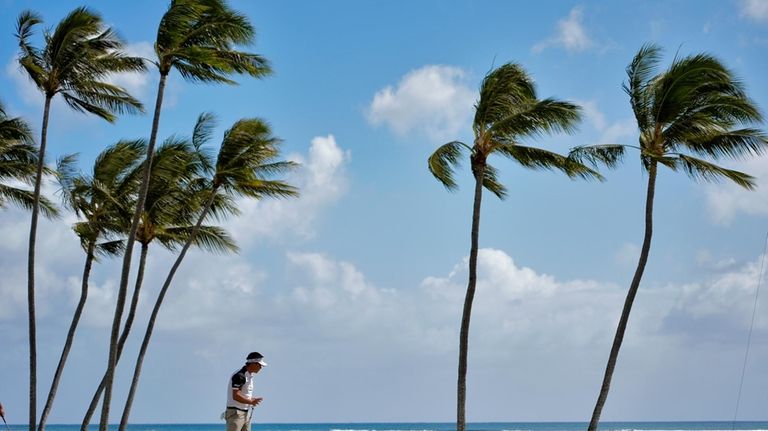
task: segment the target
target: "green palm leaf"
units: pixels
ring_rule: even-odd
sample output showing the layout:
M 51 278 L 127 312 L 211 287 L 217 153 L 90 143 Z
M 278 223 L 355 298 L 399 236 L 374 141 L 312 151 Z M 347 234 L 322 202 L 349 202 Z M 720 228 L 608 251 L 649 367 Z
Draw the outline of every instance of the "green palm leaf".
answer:
M 460 166 L 460 159 L 463 149 L 468 149 L 468 146 L 458 141 L 454 141 L 443 145 L 436 150 L 428 159 L 428 167 L 433 176 L 441 182 L 448 190 L 453 191 L 457 189 L 457 185 L 454 179 L 455 169 Z

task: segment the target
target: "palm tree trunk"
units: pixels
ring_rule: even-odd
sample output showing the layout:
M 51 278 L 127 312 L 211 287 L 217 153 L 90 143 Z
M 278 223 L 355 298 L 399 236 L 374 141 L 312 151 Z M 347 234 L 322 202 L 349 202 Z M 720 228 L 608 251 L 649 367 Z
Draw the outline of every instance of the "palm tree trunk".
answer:
M 174 276 L 192 243 L 195 239 L 212 205 L 217 192 L 217 186 L 211 190 L 211 195 L 198 219 L 196 224 L 173 265 L 162 287 L 152 311 L 136 363 L 133 377 L 119 427 L 119 431 L 126 431 L 129 417 L 132 405 L 140 376 L 144 358 L 151 338 L 158 313 Z
M 627 294 L 610 353 L 601 388 L 587 431 L 597 431 L 601 413 L 607 398 L 618 355 L 624 336 L 632 306 L 639 287 L 648 258 L 652 236 L 652 226 L 653 204 L 656 184 L 657 164 L 654 160 L 650 162 L 645 215 L 645 232 L 638 265 Z
M 135 286 L 128 314 L 121 334 L 119 339 L 117 348 L 116 365 L 119 361 L 122 353 L 135 317 L 137 307 L 143 280 L 148 250 L 148 244 L 142 244 L 140 259 Z M 93 416 L 103 393 L 106 382 L 106 372 L 93 396 L 81 425 L 81 431 L 88 431 L 88 427 Z
M 466 383 L 469 327 L 474 296 L 476 288 L 480 214 L 484 172 L 485 166 L 481 164 L 475 171 L 475 178 L 476 182 L 474 196 L 471 236 L 471 245 L 469 261 L 469 280 L 463 310 L 460 333 L 457 399 L 457 431 L 465 431 L 466 423 L 465 409 L 466 405 Z
M 36 410 L 36 335 L 35 296 L 35 257 L 36 237 L 39 213 L 39 205 L 43 172 L 45 161 L 45 155 L 50 106 L 53 95 L 46 94 L 44 109 L 36 176 L 35 181 L 30 229 L 28 252 L 28 312 L 30 381 L 29 392 L 29 431 L 35 431 L 36 421 L 37 423 Z
M 159 123 L 164 91 L 167 75 L 160 74 L 160 77 L 152 126 L 143 172 L 143 181 L 140 189 L 130 230 L 128 234 L 120 281 L 114 318 L 111 333 L 103 402 L 99 430 L 108 431 L 108 423 L 115 368 L 117 361 L 117 349 L 118 337 L 127 291 L 133 248 L 140 218 L 144 206 L 149 185 L 149 179 Z
M 95 245 L 95 240 L 88 243 L 87 253 L 83 273 L 80 298 L 75 310 L 67 335 L 62 353 L 56 370 L 54 376 L 45 406 L 41 415 L 40 422 L 38 428 L 39 431 L 44 431 L 47 419 L 53 404 L 63 370 L 73 343 L 75 333 L 84 307 L 88 296 L 88 290 L 89 278 L 94 257 Z

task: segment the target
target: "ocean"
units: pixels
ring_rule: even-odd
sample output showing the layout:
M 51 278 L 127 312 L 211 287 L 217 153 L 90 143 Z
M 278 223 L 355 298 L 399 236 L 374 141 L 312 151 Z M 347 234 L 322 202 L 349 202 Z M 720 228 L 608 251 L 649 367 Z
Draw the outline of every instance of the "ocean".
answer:
M 455 430 L 455 423 L 287 423 L 273 424 L 253 423 L 252 431 L 450 431 Z M 768 431 L 768 421 L 739 421 L 735 422 L 727 421 L 717 422 L 601 422 L 600 430 L 609 431 Z M 490 423 L 467 423 L 467 431 L 585 431 L 588 423 L 580 422 L 494 422 Z M 128 431 L 225 431 L 224 422 L 212 424 L 133 424 L 128 426 Z M 47 425 L 47 431 L 79 431 L 79 425 Z M 10 425 L 11 431 L 25 431 L 29 428 L 25 425 Z M 91 431 L 95 431 L 99 428 L 92 424 Z M 110 430 L 117 430 L 116 426 L 110 426 Z

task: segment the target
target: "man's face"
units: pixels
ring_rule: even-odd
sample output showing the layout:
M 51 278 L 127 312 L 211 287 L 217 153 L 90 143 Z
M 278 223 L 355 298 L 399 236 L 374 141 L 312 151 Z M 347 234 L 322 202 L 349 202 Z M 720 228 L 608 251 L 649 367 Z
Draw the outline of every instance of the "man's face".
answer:
M 257 373 L 262 369 L 262 365 L 258 363 L 251 363 L 247 364 L 247 371 L 253 373 Z

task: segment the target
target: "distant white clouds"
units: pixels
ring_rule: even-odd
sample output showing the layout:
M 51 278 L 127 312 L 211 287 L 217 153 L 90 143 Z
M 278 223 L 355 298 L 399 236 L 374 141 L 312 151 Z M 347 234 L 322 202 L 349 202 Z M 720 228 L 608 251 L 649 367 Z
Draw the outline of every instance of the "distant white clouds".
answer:
M 148 95 L 148 91 L 149 83 L 153 81 L 157 75 L 156 70 L 147 63 L 148 71 L 143 73 L 136 72 L 115 74 L 109 77 L 108 81 L 123 88 L 134 97 L 147 103 L 145 99 Z M 143 41 L 125 45 L 123 50 L 126 55 L 138 57 L 151 60 L 156 58 L 152 42 Z
M 333 135 L 313 137 L 307 154 L 291 154 L 287 158 L 302 164 L 293 174 L 287 176 L 287 182 L 299 188 L 300 198 L 254 200 L 250 199 L 243 199 L 238 204 L 242 214 L 226 224 L 231 231 L 237 232 L 238 241 L 244 245 L 259 237 L 278 237 L 288 233 L 306 238 L 314 236 L 314 221 L 323 209 L 335 202 L 347 191 L 348 181 L 345 170 L 351 159 L 351 153 L 338 145 Z
M 630 118 L 614 122 L 609 122 L 595 101 L 577 101 L 582 108 L 586 120 L 590 122 L 593 126 L 600 134 L 598 141 L 594 144 L 630 144 L 629 139 L 633 136 L 637 134 L 637 128 L 635 120 Z
M 741 0 L 740 5 L 742 15 L 759 22 L 768 22 L 768 1 L 762 0 Z
M 715 184 L 706 184 L 705 189 L 706 198 L 711 217 L 716 223 L 728 224 L 739 214 L 745 214 L 755 216 L 768 215 L 768 157 L 754 158 L 731 167 L 756 177 L 757 186 L 755 190 L 749 191 L 735 185 L 728 181 Z
M 567 17 L 558 21 L 555 35 L 545 40 L 538 43 L 531 48 L 533 52 L 538 53 L 547 48 L 554 47 L 559 47 L 571 52 L 579 52 L 584 51 L 590 48 L 594 45 L 594 41 L 589 36 L 582 22 L 583 16 L 583 9 L 577 6 L 572 9 Z
M 376 92 L 368 109 L 368 119 L 372 125 L 385 124 L 399 136 L 414 132 L 421 134 L 434 141 L 443 141 L 456 138 L 456 136 L 463 127 L 468 127 L 477 92 L 466 84 L 466 72 L 459 68 L 441 65 L 428 65 L 407 73 L 396 86 L 388 86 Z

